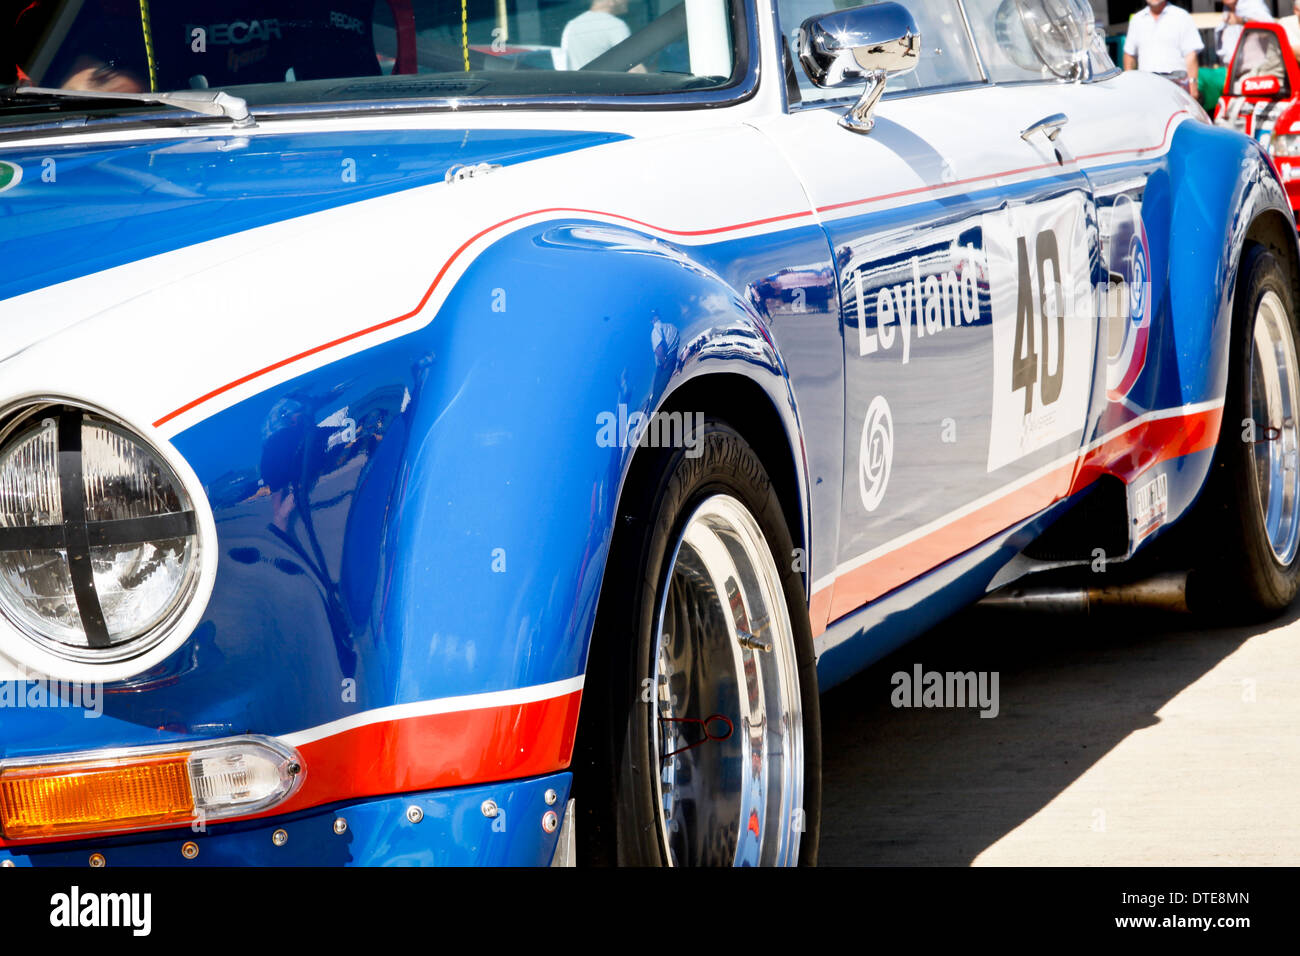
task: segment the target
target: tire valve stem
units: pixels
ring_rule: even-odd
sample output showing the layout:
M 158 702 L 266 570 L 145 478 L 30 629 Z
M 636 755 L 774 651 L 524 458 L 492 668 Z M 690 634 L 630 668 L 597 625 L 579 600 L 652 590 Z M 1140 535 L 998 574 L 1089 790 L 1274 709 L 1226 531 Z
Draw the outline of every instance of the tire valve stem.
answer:
M 738 630 L 737 635 L 737 639 L 741 646 L 753 650 L 768 652 L 772 651 L 772 642 L 742 630 Z

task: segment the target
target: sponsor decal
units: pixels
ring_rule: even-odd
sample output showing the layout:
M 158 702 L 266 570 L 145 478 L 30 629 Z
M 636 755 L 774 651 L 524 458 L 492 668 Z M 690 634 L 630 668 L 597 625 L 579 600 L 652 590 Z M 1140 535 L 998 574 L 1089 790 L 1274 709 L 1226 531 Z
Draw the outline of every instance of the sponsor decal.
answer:
M 12 162 L 0 160 L 0 194 L 15 187 L 21 183 L 23 176 L 23 170 L 21 166 Z
M 1263 76 L 1243 79 L 1241 92 L 1252 95 L 1272 95 L 1281 91 L 1281 85 L 1279 79 L 1274 76 Z
M 911 362 L 914 343 L 978 321 L 981 315 L 981 277 L 984 273 L 982 250 L 975 248 L 979 230 L 971 230 L 956 242 L 940 245 L 902 260 L 896 257 L 870 269 L 858 268 L 849 272 L 854 288 L 850 302 L 856 303 L 859 357 L 887 352 L 905 365 Z
M 1120 401 L 1131 391 L 1144 366 L 1148 348 L 1151 314 L 1151 296 L 1149 248 L 1139 204 L 1127 195 L 1122 194 L 1116 198 L 1111 210 L 1109 234 L 1106 238 L 1110 275 L 1110 282 L 1101 302 L 1101 313 L 1108 323 L 1107 372 L 1107 396 L 1112 401 Z
M 229 50 L 227 56 L 227 67 L 232 73 L 237 72 L 241 69 L 266 59 L 269 49 L 269 45 L 262 46 L 238 52 L 233 49 Z
M 219 46 L 242 45 L 253 42 L 265 42 L 282 39 L 281 28 L 277 18 L 268 18 L 263 20 L 237 21 L 204 25 L 192 24 L 185 24 L 185 43 L 188 47 L 195 30 L 205 31 L 206 44 Z
M 868 512 L 874 511 L 880 504 L 886 492 L 892 467 L 894 440 L 892 416 L 888 402 L 883 396 L 877 395 L 870 403 L 865 417 L 860 445 L 858 477 L 860 494 L 863 505 Z
M 1166 473 L 1162 472 L 1135 488 L 1133 494 L 1132 513 L 1135 526 L 1135 540 L 1144 537 L 1159 527 L 1166 521 L 1168 513 L 1168 478 Z
M 360 18 L 346 14 L 331 10 L 329 14 L 329 22 L 331 27 L 363 35 L 365 32 L 363 23 Z

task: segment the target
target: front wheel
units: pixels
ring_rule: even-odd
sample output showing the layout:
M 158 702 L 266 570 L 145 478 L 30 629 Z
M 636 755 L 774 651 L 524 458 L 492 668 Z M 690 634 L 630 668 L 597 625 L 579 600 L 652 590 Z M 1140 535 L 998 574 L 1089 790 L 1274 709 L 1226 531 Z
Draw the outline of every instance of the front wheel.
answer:
M 722 422 L 708 422 L 691 458 L 683 448 L 661 455 L 635 475 L 625 492 L 588 673 L 579 755 L 579 842 L 590 861 L 636 865 L 787 865 L 815 863 L 820 803 L 820 731 L 815 669 L 806 601 L 783 511 L 762 463 L 741 436 Z

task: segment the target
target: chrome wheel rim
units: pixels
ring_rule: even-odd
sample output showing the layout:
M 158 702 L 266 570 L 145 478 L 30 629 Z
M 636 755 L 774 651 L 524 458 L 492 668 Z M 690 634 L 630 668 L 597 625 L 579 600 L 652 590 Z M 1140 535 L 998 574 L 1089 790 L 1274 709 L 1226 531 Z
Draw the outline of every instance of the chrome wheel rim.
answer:
M 716 495 L 704 501 L 689 518 L 674 548 L 656 621 L 650 713 L 651 753 L 660 765 L 656 780 L 657 813 L 664 850 L 672 865 L 796 865 L 803 822 L 803 752 L 802 715 L 793 632 L 778 572 L 763 534 L 749 511 L 731 495 Z
M 1260 302 L 1254 325 L 1251 371 L 1251 411 L 1255 431 L 1252 452 L 1259 510 L 1274 558 L 1285 566 L 1295 557 L 1300 536 L 1300 469 L 1296 466 L 1300 442 L 1297 427 L 1296 409 L 1300 402 L 1300 385 L 1294 341 L 1285 307 L 1276 293 L 1267 290 Z

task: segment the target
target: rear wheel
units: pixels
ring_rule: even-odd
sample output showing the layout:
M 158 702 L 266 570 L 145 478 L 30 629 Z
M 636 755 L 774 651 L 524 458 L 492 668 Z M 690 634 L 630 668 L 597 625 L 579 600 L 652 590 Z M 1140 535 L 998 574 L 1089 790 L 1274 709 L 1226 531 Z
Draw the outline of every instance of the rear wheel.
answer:
M 1233 319 L 1231 361 L 1223 423 L 1207 497 L 1205 557 L 1195 579 L 1202 606 L 1224 618 L 1261 618 L 1279 613 L 1294 600 L 1300 581 L 1300 412 L 1300 360 L 1297 356 L 1297 329 L 1291 286 L 1277 258 L 1263 247 L 1251 245 L 1242 257 Z
M 663 454 L 638 472 L 625 491 L 589 668 L 578 759 L 581 855 L 594 862 L 640 865 L 791 865 L 815 862 L 820 802 L 819 714 L 811 636 L 802 584 L 792 565 L 792 544 L 780 505 L 763 465 L 740 435 L 721 422 L 708 422 L 694 459 L 681 449 Z

